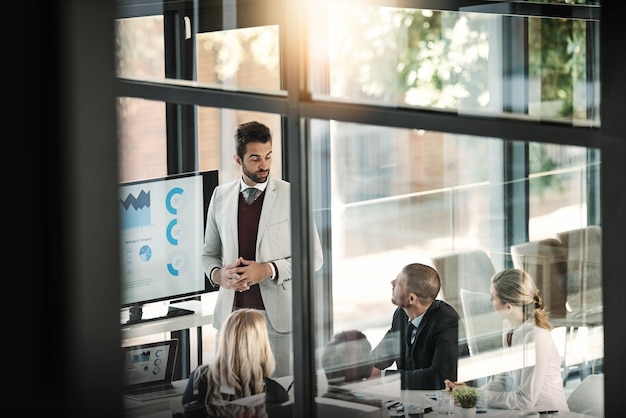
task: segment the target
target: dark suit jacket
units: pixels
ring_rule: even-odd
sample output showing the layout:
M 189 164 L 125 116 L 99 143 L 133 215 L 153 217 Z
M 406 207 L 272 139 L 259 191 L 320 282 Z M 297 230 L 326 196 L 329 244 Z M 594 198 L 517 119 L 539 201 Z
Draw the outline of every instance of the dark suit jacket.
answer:
M 391 327 L 380 342 L 372 351 L 374 366 L 380 369 L 386 369 L 395 362 L 402 377 L 402 389 L 422 390 L 444 389 L 444 379 L 456 380 L 459 354 L 459 315 L 448 303 L 436 299 L 426 312 L 418 328 L 414 344 L 408 345 L 405 338 L 408 327 L 408 316 L 402 308 L 397 308 L 394 313 Z

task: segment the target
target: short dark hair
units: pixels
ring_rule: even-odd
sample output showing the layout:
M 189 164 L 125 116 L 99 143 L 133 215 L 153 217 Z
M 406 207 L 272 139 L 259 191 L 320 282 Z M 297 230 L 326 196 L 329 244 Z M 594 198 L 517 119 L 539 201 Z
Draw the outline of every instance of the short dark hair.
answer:
M 427 265 L 419 263 L 413 263 L 405 266 L 401 271 L 406 275 L 407 281 L 406 286 L 409 291 L 417 294 L 423 304 L 430 304 L 437 296 L 441 288 L 441 281 L 437 271 L 433 268 Z
M 252 121 L 243 123 L 238 126 L 234 136 L 236 152 L 238 156 L 243 157 L 245 155 L 247 144 L 251 142 L 258 142 L 263 143 L 272 142 L 272 135 L 269 127 L 257 121 Z
M 351 382 L 361 380 L 369 377 L 373 367 L 373 362 L 371 352 L 371 345 L 366 337 L 362 332 L 355 330 L 350 330 L 337 333 L 333 338 L 325 347 L 321 358 L 322 366 L 325 372 L 329 384 L 334 384 Z

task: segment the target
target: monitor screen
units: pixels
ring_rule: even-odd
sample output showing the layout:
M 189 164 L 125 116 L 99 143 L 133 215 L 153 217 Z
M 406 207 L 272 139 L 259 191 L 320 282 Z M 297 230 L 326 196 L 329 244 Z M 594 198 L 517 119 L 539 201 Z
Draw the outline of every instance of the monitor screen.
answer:
M 210 291 L 211 287 L 207 286 L 201 260 L 206 212 L 211 195 L 218 182 L 217 171 L 208 171 L 182 174 L 158 179 L 153 179 L 121 184 L 119 191 L 121 269 L 121 291 L 122 307 L 136 306 L 151 302 L 178 299 Z

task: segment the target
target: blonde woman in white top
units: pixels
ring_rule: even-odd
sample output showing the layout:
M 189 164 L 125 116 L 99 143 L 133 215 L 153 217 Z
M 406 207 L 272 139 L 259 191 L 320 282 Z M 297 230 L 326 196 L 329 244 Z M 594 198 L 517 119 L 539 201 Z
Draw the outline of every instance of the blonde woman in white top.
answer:
M 532 278 L 527 272 L 517 269 L 506 269 L 495 274 L 491 280 L 491 300 L 495 310 L 504 320 L 503 346 L 512 350 L 519 349 L 521 367 L 497 375 L 489 382 L 479 388 L 487 407 L 536 411 L 569 411 L 561 375 L 561 357 L 550 332 L 552 328 L 547 313 L 543 307 L 543 299 Z M 445 382 L 447 390 L 466 384 L 462 382 L 452 382 L 446 378 Z

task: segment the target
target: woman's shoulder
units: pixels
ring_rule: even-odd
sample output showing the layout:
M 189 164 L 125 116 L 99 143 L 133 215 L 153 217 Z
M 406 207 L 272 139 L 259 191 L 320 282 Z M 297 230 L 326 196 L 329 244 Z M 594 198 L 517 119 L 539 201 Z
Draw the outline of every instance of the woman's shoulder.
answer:
M 525 341 L 529 343 L 533 342 L 537 344 L 543 344 L 547 342 L 553 342 L 553 337 L 551 331 L 547 329 L 535 325 L 526 327 L 524 342 Z
M 273 379 L 269 377 L 265 377 L 266 395 L 266 402 L 270 404 L 276 404 L 283 403 L 289 400 L 289 395 L 287 391 L 280 383 Z
M 210 369 L 208 365 L 201 365 L 191 372 L 189 376 L 185 390 L 183 394 L 183 403 L 189 403 L 196 402 L 200 399 L 204 399 L 208 386 L 208 374 Z
M 207 389 L 207 374 L 210 369 L 208 365 L 201 365 L 191 372 L 189 376 L 188 382 L 182 397 L 182 402 L 184 409 L 184 415 L 186 418 L 199 416 L 200 417 L 205 416 L 206 412 L 206 408 L 204 404 L 204 400 Z
M 539 336 L 539 338 L 548 338 L 552 339 L 552 331 L 545 328 L 536 326 L 533 329 L 533 333 L 535 336 Z
M 193 380 L 195 378 L 200 378 L 204 380 L 208 379 L 207 378 L 207 375 L 211 367 L 207 364 L 202 364 L 204 365 L 200 365 L 190 373 L 189 378 L 189 380 Z

